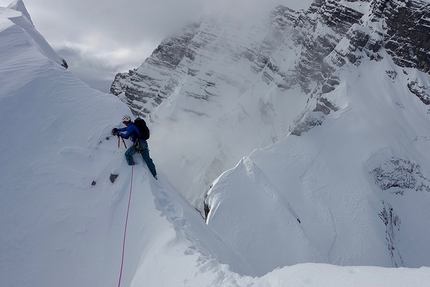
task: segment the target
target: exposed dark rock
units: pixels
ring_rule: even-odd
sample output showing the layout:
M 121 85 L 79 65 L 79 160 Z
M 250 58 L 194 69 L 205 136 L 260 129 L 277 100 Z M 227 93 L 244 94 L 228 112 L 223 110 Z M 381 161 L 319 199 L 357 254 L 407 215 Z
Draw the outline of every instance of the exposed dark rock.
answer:
M 403 195 L 407 190 L 424 191 L 430 191 L 430 181 L 421 172 L 421 166 L 408 160 L 392 157 L 391 159 L 371 171 L 375 179 L 376 185 L 380 187 L 382 191 L 390 191 L 393 193 Z
M 390 79 L 395 80 L 397 76 L 397 72 L 393 71 L 386 71 L 387 74 Z
M 351 28 L 352 24 L 357 23 L 362 18 L 363 14 L 346 6 L 340 5 L 338 1 L 330 0 L 325 1 L 314 1 L 317 2 L 322 2 L 321 8 L 319 13 L 327 26 L 331 28 L 341 35 L 343 35 Z M 349 2 L 355 2 L 354 0 Z
M 316 113 L 312 113 L 305 117 L 304 120 L 300 121 L 294 128 L 291 132 L 291 135 L 299 136 L 304 132 L 306 132 L 313 128 L 313 127 L 321 125 L 323 122 L 324 117 L 316 117 Z
M 325 98 L 324 97 L 320 97 L 322 98 L 319 98 L 316 106 L 313 112 L 321 112 L 325 115 L 327 115 L 331 113 L 332 111 L 336 111 L 340 109 L 337 107 Z
M 111 183 L 114 183 L 117 178 L 119 175 L 117 174 L 110 174 L 109 180 L 110 178 Z
M 426 73 L 430 73 L 430 4 L 426 1 L 415 0 L 415 1 L 399 1 L 376 1 L 375 10 L 380 13 L 386 24 L 385 47 L 397 65 L 404 67 L 410 67 L 415 68 Z
M 204 217 L 206 220 L 210 211 L 210 207 L 206 202 L 205 200 L 204 205 Z
M 407 85 L 410 91 L 414 94 L 426 105 L 430 105 L 430 87 L 420 86 L 417 80 L 414 80 L 410 82 Z
M 185 59 L 188 61 L 193 61 L 195 57 L 195 52 L 191 50 L 196 47 L 191 42 L 200 23 L 193 23 L 185 27 L 182 35 L 175 37 L 171 37 L 165 40 L 155 49 L 150 57 L 137 69 L 131 70 L 127 73 L 117 73 L 109 91 L 115 95 L 124 94 L 125 97 L 121 97 L 130 107 L 135 116 L 147 117 L 151 110 L 156 107 L 175 90 L 179 84 L 178 79 L 181 78 L 180 74 L 184 74 L 182 70 L 177 70 L 181 62 Z M 140 101 L 141 105 L 133 104 Z
M 398 215 L 396 215 L 392 206 L 388 203 L 383 202 L 383 210 L 378 214 L 380 218 L 383 222 L 386 227 L 386 241 L 393 265 L 397 267 L 401 267 L 404 266 L 403 260 L 401 255 L 399 251 L 396 247 L 397 242 L 396 237 L 396 232 L 400 231 L 400 227 L 401 221 Z
M 68 69 L 68 64 L 65 59 L 62 59 L 62 63 L 61 66 L 62 66 L 67 69 Z

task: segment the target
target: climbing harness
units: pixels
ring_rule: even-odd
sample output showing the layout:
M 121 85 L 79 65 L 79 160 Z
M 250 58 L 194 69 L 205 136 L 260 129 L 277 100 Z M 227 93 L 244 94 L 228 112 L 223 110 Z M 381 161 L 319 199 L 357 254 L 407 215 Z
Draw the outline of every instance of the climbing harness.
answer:
M 132 170 L 130 183 L 130 187 L 128 203 L 127 211 L 126 216 L 124 231 L 122 249 L 122 255 L 120 271 L 118 283 L 118 287 L 122 286 L 121 285 L 121 282 L 123 271 L 124 260 L 125 250 L 126 237 L 127 231 L 128 222 L 130 206 L 132 193 L 133 181 L 133 179 L 134 169 L 132 165 Z
M 134 144 L 134 145 L 136 149 L 136 153 L 140 154 L 142 152 L 143 148 L 141 141 L 138 139 Z

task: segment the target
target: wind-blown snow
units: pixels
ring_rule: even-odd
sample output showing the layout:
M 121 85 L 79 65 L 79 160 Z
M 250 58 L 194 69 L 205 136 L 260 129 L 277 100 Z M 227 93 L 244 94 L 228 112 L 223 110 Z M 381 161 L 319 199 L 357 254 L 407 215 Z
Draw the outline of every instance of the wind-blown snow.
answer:
M 262 261 L 258 266 L 244 258 L 241 250 L 206 224 L 199 214 L 169 182 L 160 169 L 158 182 L 152 178 L 145 164 L 136 156 L 138 163 L 133 169 L 127 165 L 123 156 L 124 148 L 118 148 L 117 139 L 110 136 L 110 128 L 117 125 L 122 115 L 129 112 L 128 108 L 115 97 L 90 88 L 61 66 L 61 62 L 43 38 L 20 13 L 12 9 L 0 8 L 0 182 L 0 280 L 2 286 L 116 286 L 119 274 L 124 226 L 130 187 L 132 192 L 122 286 L 299 286 L 305 284 L 309 286 L 427 286 L 430 281 L 430 269 L 426 267 L 419 268 L 343 267 L 326 264 L 307 263 L 270 270 L 283 262 Z M 298 171 L 305 166 L 310 171 L 321 163 L 317 150 L 308 139 L 320 135 L 326 140 L 329 136 L 321 132 L 298 138 L 291 138 L 265 151 L 257 152 L 240 164 L 253 174 L 256 185 L 265 186 L 269 196 L 280 200 L 269 205 L 265 196 L 246 199 L 250 205 L 267 211 L 278 206 L 287 218 L 289 224 L 299 230 L 298 218 L 305 226 L 315 212 L 300 205 L 297 197 L 282 198 L 277 168 L 294 161 L 280 159 L 274 151 L 283 145 L 299 149 L 290 155 L 299 163 L 304 156 L 314 161 L 314 165 L 298 165 Z M 273 174 L 266 173 L 270 168 L 263 164 L 265 156 L 282 162 L 274 165 Z M 260 226 L 267 220 L 248 210 L 246 216 L 255 220 L 254 227 Z M 237 217 L 224 222 L 225 227 L 236 219 L 238 228 L 250 223 Z M 308 156 L 304 145 L 294 145 L 290 141 L 304 141 L 310 145 Z M 271 246 L 280 253 L 289 242 Z M 337 113 L 326 125 L 336 125 L 336 117 L 342 117 L 343 113 Z M 426 141 L 419 138 L 415 144 L 427 150 Z M 317 188 L 322 188 L 324 173 L 317 173 L 321 182 L 315 182 Z M 253 235 L 250 229 L 243 229 L 238 236 Z M 261 270 L 272 271 L 260 277 L 244 275 L 262 273 Z M 213 222 L 218 221 L 214 208 L 210 217 Z M 313 183 L 312 173 L 305 174 L 309 184 Z M 252 164 L 251 159 L 268 175 L 264 175 Z M 109 180 L 112 174 L 119 175 L 113 183 Z M 243 186 L 248 185 L 248 179 L 243 177 Z M 262 246 L 257 246 L 256 253 L 264 250 Z M 420 164 L 425 158 L 413 158 Z M 268 228 L 261 230 L 266 232 L 277 231 Z M 333 155 L 328 150 L 320 155 Z M 245 241 L 255 244 L 250 237 Z M 338 248 L 347 248 L 339 243 Z M 346 170 L 340 177 L 348 175 Z M 395 210 L 403 217 L 400 209 Z M 319 230 L 313 230 L 315 237 Z M 410 203 L 420 203 L 411 199 Z

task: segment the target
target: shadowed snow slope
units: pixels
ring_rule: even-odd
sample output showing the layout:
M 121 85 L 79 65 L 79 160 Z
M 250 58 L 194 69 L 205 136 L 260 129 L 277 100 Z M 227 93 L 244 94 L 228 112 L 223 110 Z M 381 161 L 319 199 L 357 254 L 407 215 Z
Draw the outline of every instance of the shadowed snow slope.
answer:
M 140 157 L 136 155 L 137 165 L 132 168 L 127 165 L 123 156 L 124 148 L 118 148 L 116 138 L 110 137 L 110 130 L 129 109 L 115 97 L 91 89 L 44 52 L 49 46 L 20 12 L 0 7 L 0 286 L 15 287 L 54 286 L 71 287 L 117 286 L 120 268 L 127 204 L 131 193 L 131 201 L 125 249 L 125 259 L 121 286 L 294 286 L 306 284 L 310 286 L 345 286 L 346 282 L 356 286 L 427 286 L 430 281 L 430 268 L 411 269 L 405 268 L 393 269 L 372 267 L 343 267 L 308 263 L 275 270 L 271 269 L 294 261 L 300 256 L 308 258 L 321 247 L 321 255 L 328 255 L 326 248 L 331 241 L 334 251 L 330 255 L 342 255 L 344 235 L 351 230 L 333 230 L 341 227 L 336 220 L 342 214 L 333 214 L 333 219 L 328 221 L 329 211 L 320 197 L 313 197 L 309 203 L 300 200 L 302 195 L 283 198 L 282 179 L 277 172 L 265 177 L 248 158 L 241 163 L 244 171 L 254 174 L 256 183 L 266 188 L 269 195 L 280 201 L 268 203 L 266 197 L 255 192 L 249 199 L 250 206 L 268 211 L 277 207 L 287 223 L 275 221 L 273 227 L 260 230 L 279 237 L 279 231 L 288 226 L 303 239 L 283 242 L 283 247 L 296 243 L 304 255 L 297 254 L 288 262 L 277 259 L 273 252 L 274 264 L 264 255 L 261 264 L 255 264 L 238 244 L 225 241 L 204 222 L 200 215 L 170 183 L 161 171 L 157 182 L 151 175 Z M 262 154 L 272 157 L 270 150 L 278 149 L 282 145 L 293 146 L 298 149 L 291 154 L 290 164 L 301 161 L 306 153 L 298 147 L 309 148 L 309 162 L 318 163 L 318 148 L 306 137 L 302 137 L 303 145 L 295 145 L 296 137 L 285 141 L 264 152 L 257 152 L 251 157 L 266 173 L 269 168 L 263 164 Z M 253 235 L 248 227 L 251 223 L 235 213 L 236 218 L 225 219 L 225 227 L 237 220 L 238 238 L 247 243 L 244 248 L 256 247 L 255 254 L 262 254 L 267 249 L 248 238 L 241 238 L 245 231 Z M 317 166 L 301 163 L 295 170 L 303 175 L 301 179 L 312 183 L 312 176 L 303 172 Z M 392 205 L 403 221 L 411 220 L 420 209 L 412 210 L 408 218 L 393 200 Z M 252 215 L 254 228 L 260 228 L 270 218 Z M 377 230 L 385 229 L 369 215 L 358 222 L 372 222 Z M 316 236 L 320 230 L 327 243 L 317 243 Z M 244 172 L 240 170 L 244 187 L 250 187 Z M 261 277 L 251 277 L 246 275 L 262 274 L 263 270 L 273 271 Z M 309 221 L 319 213 L 321 225 Z M 286 254 L 274 238 L 273 247 Z M 427 228 L 423 227 L 422 240 L 428 238 Z M 342 243 L 334 244 L 332 236 L 338 236 Z M 426 141 L 421 140 L 416 143 L 425 149 Z M 300 181 L 291 182 L 292 187 L 299 187 Z M 221 224 L 218 218 L 217 229 L 222 233 Z M 422 250 L 422 256 L 428 258 L 427 250 Z M 309 213 L 315 205 L 321 209 Z M 377 210 L 383 206 L 376 199 Z M 404 262 L 411 262 L 404 252 Z M 217 221 L 216 214 L 211 214 L 213 222 Z M 415 265 L 426 260 L 415 259 Z M 118 175 L 115 181 L 111 182 L 112 175 Z M 410 201 L 425 205 L 424 195 L 422 202 Z M 309 249 L 304 248 L 303 243 L 309 244 Z M 298 224 L 299 215 L 303 225 Z M 240 195 L 245 190 L 237 190 Z M 315 188 L 324 190 L 324 186 Z

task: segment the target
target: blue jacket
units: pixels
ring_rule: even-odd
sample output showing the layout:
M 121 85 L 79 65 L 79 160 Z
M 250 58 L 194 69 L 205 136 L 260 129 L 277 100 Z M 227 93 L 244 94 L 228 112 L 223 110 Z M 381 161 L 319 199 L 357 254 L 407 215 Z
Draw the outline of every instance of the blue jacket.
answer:
M 124 134 L 120 133 L 119 135 L 123 138 L 128 139 L 130 136 L 132 141 L 134 144 L 139 137 L 140 139 L 140 133 L 138 129 L 132 121 L 128 126 L 121 128 L 117 129 L 121 132 L 125 132 Z

